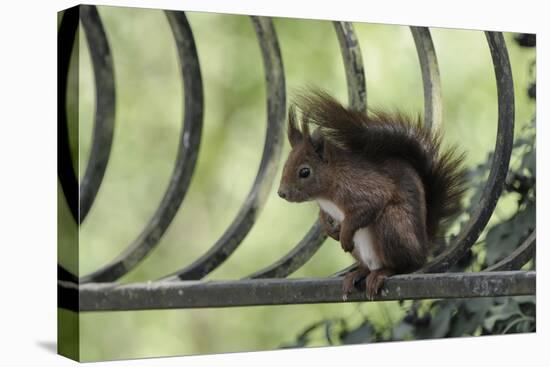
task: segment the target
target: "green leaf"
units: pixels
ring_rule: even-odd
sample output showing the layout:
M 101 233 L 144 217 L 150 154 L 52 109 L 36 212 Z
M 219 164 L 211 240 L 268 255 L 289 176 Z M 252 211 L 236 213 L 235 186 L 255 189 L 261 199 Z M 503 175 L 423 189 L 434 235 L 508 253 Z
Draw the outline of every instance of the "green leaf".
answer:
M 521 167 L 527 169 L 534 176 L 536 176 L 536 150 L 537 149 L 533 148 L 522 157 L 522 162 Z
M 426 327 L 418 327 L 416 330 L 416 336 L 421 339 L 440 338 L 445 337 L 449 331 L 452 317 L 454 312 L 456 312 L 457 308 L 456 304 L 452 301 L 439 301 L 434 303 L 432 318 L 429 325 Z
M 491 316 L 485 319 L 484 323 L 484 327 L 489 330 L 493 331 L 495 327 L 496 322 L 500 321 L 504 321 L 509 319 L 515 317 L 521 316 L 521 311 L 517 302 L 509 297 L 505 303 L 493 306 L 490 309 Z
M 486 259 L 487 264 L 491 265 L 510 254 L 514 249 L 518 247 L 521 243 L 530 233 L 535 227 L 535 222 L 536 210 L 534 202 L 528 202 L 525 208 L 508 220 L 493 226 L 488 232 L 485 239 L 487 252 Z
M 405 322 L 401 322 L 392 329 L 392 340 L 400 341 L 401 340 L 405 340 L 411 338 L 413 334 L 414 328 L 411 324 Z
M 465 299 L 464 301 L 464 305 L 466 309 L 472 313 L 482 314 L 485 315 L 488 311 L 494 304 L 494 302 L 492 298 L 477 298 L 472 299 Z
M 458 310 L 451 320 L 451 326 L 448 336 L 453 337 L 468 335 L 473 335 L 483 324 L 485 318 L 490 308 L 495 304 L 492 298 L 479 298 L 477 299 L 463 299 L 458 309 Z
M 342 340 L 343 344 L 358 344 L 370 342 L 374 335 L 374 329 L 371 324 L 367 321 L 366 321 L 353 331 L 349 331 L 342 336 Z

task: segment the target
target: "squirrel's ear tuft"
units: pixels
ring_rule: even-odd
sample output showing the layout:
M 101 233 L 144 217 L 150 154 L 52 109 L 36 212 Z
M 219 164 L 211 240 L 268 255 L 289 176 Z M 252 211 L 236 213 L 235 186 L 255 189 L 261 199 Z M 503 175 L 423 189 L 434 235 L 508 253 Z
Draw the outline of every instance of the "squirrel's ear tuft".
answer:
M 309 139 L 309 141 L 313 148 L 315 152 L 321 160 L 326 161 L 325 153 L 326 149 L 325 145 L 326 147 L 325 141 L 323 137 L 319 128 L 317 128 L 311 135 Z
M 288 137 L 291 147 L 295 147 L 298 144 L 303 140 L 303 138 L 302 134 L 298 128 L 296 120 L 296 113 L 295 108 L 294 106 L 290 106 L 288 116 L 289 123 L 288 124 L 288 129 L 287 131 Z

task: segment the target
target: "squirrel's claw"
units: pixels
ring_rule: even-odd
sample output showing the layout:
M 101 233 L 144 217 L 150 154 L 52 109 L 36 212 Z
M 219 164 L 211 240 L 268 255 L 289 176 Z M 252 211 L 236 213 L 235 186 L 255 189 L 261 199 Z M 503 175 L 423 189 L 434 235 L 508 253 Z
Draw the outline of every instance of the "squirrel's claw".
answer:
M 354 291 L 353 277 L 349 275 L 352 273 L 349 273 L 344 276 L 342 287 L 343 294 L 342 297 L 343 301 L 347 301 L 348 296 Z
M 351 253 L 354 248 L 353 233 L 355 233 L 346 228 L 342 228 L 340 235 L 340 241 L 343 251 Z
M 344 276 L 342 288 L 343 292 L 342 300 L 346 301 L 349 295 L 356 291 L 361 291 L 361 292 L 365 290 L 365 277 L 368 273 L 368 269 L 360 268 L 356 270 L 348 273 Z
M 374 270 L 370 272 L 366 279 L 366 295 L 368 299 L 372 301 L 382 287 L 384 283 L 385 279 L 393 274 L 390 270 L 384 269 L 380 269 L 378 270 Z
M 354 245 L 353 241 L 346 241 L 342 239 L 341 242 L 341 246 L 344 251 L 347 252 L 351 253 L 353 251 Z
M 340 237 L 340 225 L 336 223 L 333 219 L 321 210 L 319 216 L 322 227 L 327 235 L 337 241 L 339 241 Z

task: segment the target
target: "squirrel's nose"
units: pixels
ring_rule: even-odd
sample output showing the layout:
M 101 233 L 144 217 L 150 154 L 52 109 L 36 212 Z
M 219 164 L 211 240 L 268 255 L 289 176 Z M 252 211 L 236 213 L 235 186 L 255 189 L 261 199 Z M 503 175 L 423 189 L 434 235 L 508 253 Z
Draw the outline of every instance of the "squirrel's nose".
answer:
M 281 198 L 285 199 L 286 197 L 286 192 L 284 190 L 280 189 L 278 190 L 278 194 Z

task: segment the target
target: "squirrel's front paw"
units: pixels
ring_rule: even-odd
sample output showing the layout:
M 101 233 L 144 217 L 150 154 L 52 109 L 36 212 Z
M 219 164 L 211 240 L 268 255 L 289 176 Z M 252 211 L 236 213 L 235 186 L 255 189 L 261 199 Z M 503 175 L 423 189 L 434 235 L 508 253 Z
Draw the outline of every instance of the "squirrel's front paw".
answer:
M 339 241 L 340 233 L 340 226 L 335 224 L 326 228 L 328 227 L 325 227 L 325 231 L 327 234 L 329 236 L 334 239 L 334 240 Z
M 320 214 L 320 221 L 324 231 L 326 234 L 337 241 L 339 241 L 340 233 L 340 225 L 335 222 L 332 218 L 321 211 Z
M 352 252 L 354 247 L 354 243 L 352 239 L 349 239 L 341 238 L 341 245 L 342 249 L 346 252 Z
M 343 250 L 350 253 L 353 251 L 354 247 L 354 240 L 353 240 L 355 229 L 349 225 L 349 222 L 344 221 L 341 225 L 340 238 L 340 242 Z

